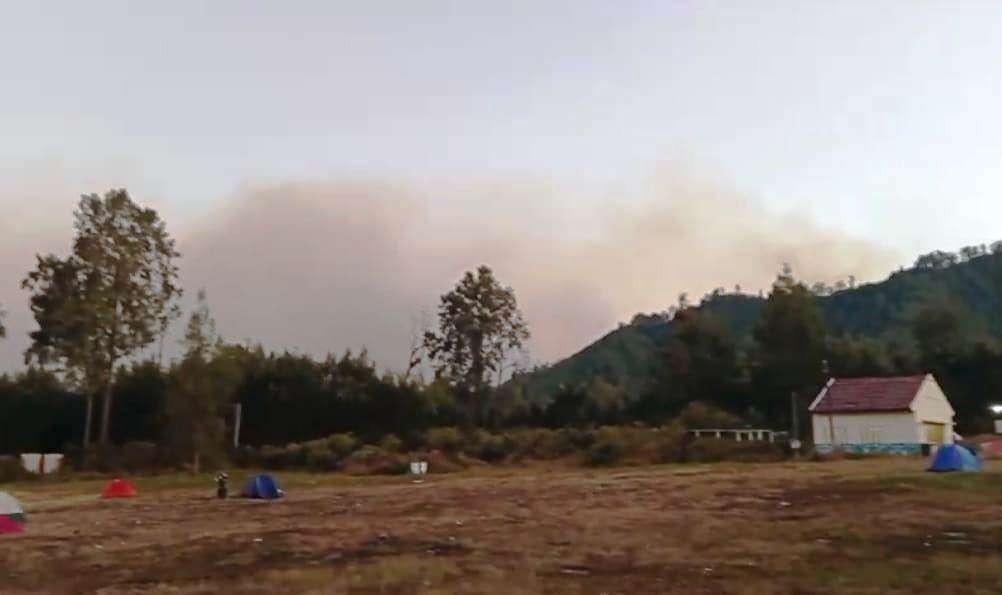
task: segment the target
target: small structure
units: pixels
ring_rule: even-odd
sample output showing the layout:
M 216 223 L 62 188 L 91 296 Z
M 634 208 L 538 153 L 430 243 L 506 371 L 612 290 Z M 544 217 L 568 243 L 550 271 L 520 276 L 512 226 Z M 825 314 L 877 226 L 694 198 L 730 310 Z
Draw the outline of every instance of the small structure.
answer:
M 64 454 L 55 453 L 27 453 L 20 455 L 22 466 L 26 471 L 41 475 L 50 474 L 58 472 L 61 467 Z
M 815 448 L 820 452 L 828 452 L 835 449 L 857 452 L 879 452 L 905 454 L 917 454 L 934 449 L 942 444 L 952 444 L 954 435 L 953 426 L 954 410 L 939 385 L 931 374 L 913 376 L 877 378 L 831 378 L 810 406 Z
M 772 430 L 764 429 L 758 429 L 744 428 L 742 429 L 692 429 L 688 432 L 696 438 L 709 437 L 720 439 L 729 439 L 737 441 L 767 441 L 771 443 L 776 441 L 777 433 Z

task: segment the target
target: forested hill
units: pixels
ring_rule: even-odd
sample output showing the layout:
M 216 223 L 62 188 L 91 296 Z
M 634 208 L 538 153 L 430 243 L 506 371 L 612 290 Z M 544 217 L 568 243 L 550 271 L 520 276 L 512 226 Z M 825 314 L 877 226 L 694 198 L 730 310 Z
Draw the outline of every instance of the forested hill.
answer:
M 913 268 L 900 270 L 881 282 L 836 290 L 820 287 L 813 288 L 830 336 L 862 337 L 907 343 L 911 341 L 911 324 L 918 310 L 929 304 L 947 304 L 964 311 L 974 332 L 1002 340 L 1002 246 L 995 244 L 991 252 L 983 248 L 966 249 L 959 255 L 939 251 L 920 257 Z M 562 386 L 584 386 L 598 376 L 621 387 L 635 398 L 651 383 L 663 345 L 672 332 L 668 315 L 638 315 L 629 325 L 623 325 L 570 357 L 522 376 L 516 382 L 522 385 L 528 398 L 534 401 L 548 401 Z M 754 346 L 752 335 L 764 297 L 718 291 L 705 297 L 699 307 L 713 312 L 724 324 L 741 347 L 748 350 Z

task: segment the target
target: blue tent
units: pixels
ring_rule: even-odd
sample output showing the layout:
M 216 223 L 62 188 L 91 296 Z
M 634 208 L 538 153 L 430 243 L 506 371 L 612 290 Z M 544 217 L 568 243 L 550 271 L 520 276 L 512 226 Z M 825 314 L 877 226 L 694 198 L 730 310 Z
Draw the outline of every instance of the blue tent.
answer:
M 973 451 L 960 445 L 954 444 L 944 444 L 938 448 L 927 470 L 928 471 L 944 472 L 949 471 L 979 471 L 981 468 L 981 460 Z
M 275 499 L 283 497 L 284 493 L 278 486 L 277 482 L 269 475 L 264 474 L 249 477 L 245 484 L 241 495 L 246 498 L 263 499 Z

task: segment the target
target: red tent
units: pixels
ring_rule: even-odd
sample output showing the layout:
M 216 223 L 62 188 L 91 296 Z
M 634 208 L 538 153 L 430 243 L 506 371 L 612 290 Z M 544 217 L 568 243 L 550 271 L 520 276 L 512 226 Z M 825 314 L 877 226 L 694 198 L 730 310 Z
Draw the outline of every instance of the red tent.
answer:
M 101 498 L 122 498 L 133 497 L 137 494 L 135 486 L 127 480 L 116 478 L 109 482 L 102 491 Z
M 24 530 L 23 524 L 6 515 L 0 515 L 0 534 L 22 533 Z

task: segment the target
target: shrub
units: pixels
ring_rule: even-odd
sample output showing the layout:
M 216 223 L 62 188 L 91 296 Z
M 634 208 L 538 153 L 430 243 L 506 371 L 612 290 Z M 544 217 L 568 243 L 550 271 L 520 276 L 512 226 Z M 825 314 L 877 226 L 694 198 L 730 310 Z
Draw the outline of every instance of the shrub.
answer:
M 334 451 L 329 448 L 325 442 L 320 444 L 307 446 L 305 460 L 306 464 L 310 469 L 318 471 L 331 471 L 337 469 L 339 458 Z
M 364 445 L 353 453 L 349 458 L 343 461 L 341 467 L 344 472 L 355 474 L 402 474 L 407 472 L 409 465 L 405 457 L 397 454 L 388 453 L 379 447 L 372 445 Z
M 463 470 L 465 468 L 462 462 L 439 451 L 432 451 L 421 456 L 420 458 L 428 463 L 428 473 L 434 474 L 449 473 Z
M 232 459 L 235 465 L 239 467 L 254 467 L 263 466 L 261 455 L 255 448 L 249 445 L 241 445 L 232 451 Z
M 654 438 L 655 450 L 652 459 L 661 463 L 679 462 L 683 460 L 684 442 L 686 438 L 686 430 L 678 421 L 656 429 L 656 437 Z
M 114 472 L 121 471 L 123 467 L 119 450 L 112 445 L 93 444 L 87 448 L 84 455 L 84 466 L 89 470 L 93 470 L 103 472 Z
M 459 451 L 463 442 L 462 436 L 458 429 L 454 427 L 441 427 L 439 428 L 433 428 L 428 431 L 426 438 L 426 444 L 430 448 L 450 453 L 455 453 Z
M 155 443 L 137 441 L 123 444 L 119 450 L 118 459 L 122 467 L 129 472 L 135 472 L 154 469 L 158 466 L 158 448 Z
M 396 453 L 401 453 L 404 449 L 404 442 L 394 434 L 388 434 L 382 438 L 379 444 L 380 448 L 387 452 Z
M 365 461 L 383 455 L 383 451 L 378 446 L 370 445 L 365 445 L 360 448 L 351 454 L 350 458 L 355 461 Z
M 489 435 L 480 441 L 477 457 L 488 462 L 497 462 L 506 459 L 512 451 L 513 444 L 503 436 Z
M 260 464 L 267 469 L 274 469 L 278 470 L 285 469 L 288 465 L 288 459 L 284 448 L 267 445 L 261 448 L 260 453 Z
M 0 483 L 3 483 L 35 478 L 36 476 L 23 469 L 19 457 L 9 456 L 0 456 Z
M 712 462 L 725 461 L 748 462 L 763 462 L 778 461 L 784 459 L 784 453 L 779 445 L 767 442 L 755 441 L 744 441 L 740 442 L 722 439 L 700 438 L 691 442 L 686 449 L 686 459 L 693 462 Z
M 566 440 L 573 448 L 580 450 L 590 448 L 596 441 L 596 435 L 595 430 L 578 428 L 561 428 L 558 432 L 562 440 Z
M 608 465 L 619 461 L 624 455 L 626 451 L 625 444 L 620 440 L 613 438 L 601 439 L 592 445 L 586 452 L 585 462 L 590 465 Z
M 679 421 L 687 428 L 731 428 L 736 427 L 740 424 L 740 420 L 736 416 L 716 407 L 697 401 L 688 404 L 679 416 Z
M 342 458 L 351 454 L 360 444 L 356 437 L 350 433 L 341 433 L 331 435 L 326 439 L 327 445 L 331 451 L 337 456 Z

